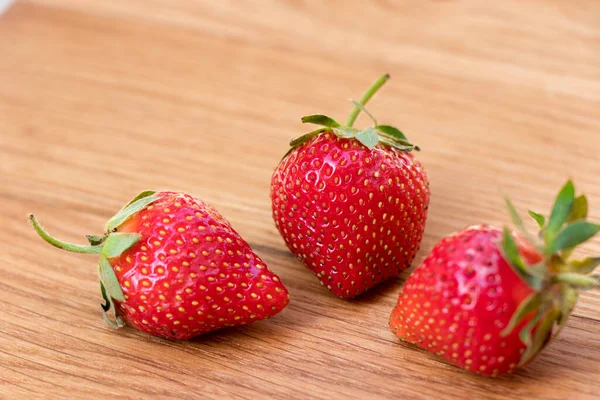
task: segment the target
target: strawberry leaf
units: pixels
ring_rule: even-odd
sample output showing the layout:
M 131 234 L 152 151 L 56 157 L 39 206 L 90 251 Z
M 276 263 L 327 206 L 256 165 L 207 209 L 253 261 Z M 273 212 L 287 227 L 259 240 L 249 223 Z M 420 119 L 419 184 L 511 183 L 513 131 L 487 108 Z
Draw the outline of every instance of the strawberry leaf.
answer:
M 114 321 L 112 321 L 106 312 L 104 313 L 103 314 L 103 318 L 106 324 L 115 329 L 117 329 L 122 328 L 125 324 L 123 320 L 120 316 L 116 316 Z
M 510 199 L 507 196 L 505 199 L 506 208 L 507 207 L 512 220 L 515 225 L 520 231 L 525 232 L 526 232 L 523 222 Z
M 586 219 L 588 214 L 588 204 L 587 199 L 585 195 L 581 195 L 575 198 L 571 212 L 567 220 L 568 223 L 580 220 Z
M 86 237 L 88 241 L 92 246 L 96 246 L 102 244 L 104 241 L 106 237 L 102 235 L 103 236 L 91 235 L 86 235 Z
M 380 132 L 390 136 L 396 139 L 402 140 L 407 142 L 408 144 L 408 140 L 407 138 L 400 130 L 392 126 L 386 125 L 378 125 L 374 127 L 376 128 L 375 129 Z
M 320 133 L 325 132 L 329 129 L 325 128 L 319 128 L 319 129 L 312 131 L 290 141 L 289 145 L 293 147 L 294 148 L 306 142 L 312 138 L 314 136 Z
M 559 193 L 555 202 L 550 216 L 545 234 L 546 241 L 549 246 L 556 236 L 562 226 L 568 218 L 572 211 L 575 196 L 574 192 L 575 190 L 572 182 L 568 181 L 563 187 Z
M 509 262 L 515 266 L 516 266 L 519 271 L 526 273 L 526 267 L 523 261 L 520 257 L 518 252 L 518 248 L 509 230 L 505 226 L 503 233 L 504 233 L 503 244 L 504 255 Z
M 525 345 L 527 349 L 531 347 L 532 341 L 532 331 L 535 327 L 539 321 L 542 313 L 538 311 L 530 321 L 523 328 L 519 333 L 519 338 Z M 523 362 L 523 357 L 522 360 Z
M 569 285 L 560 285 L 560 315 L 557 321 L 557 325 L 561 327 L 563 326 L 574 307 L 578 299 L 579 294 L 578 291 Z
M 156 193 L 156 191 L 148 190 L 147 191 L 143 191 L 140 193 L 129 202 L 126 206 L 128 206 L 135 202 L 139 200 L 150 196 Z
M 547 264 L 543 261 L 539 262 L 539 263 L 531 265 L 527 265 L 527 271 L 531 274 L 541 279 L 545 279 L 547 275 L 548 269 Z
M 104 255 L 101 255 L 99 262 L 99 273 L 100 279 L 106 289 L 108 295 L 118 301 L 125 301 L 121 286 L 120 285 L 112 267 L 107 259 Z
M 102 281 L 100 283 L 102 296 L 106 304 L 101 304 L 103 311 L 103 318 L 106 324 L 116 329 L 120 328 L 124 326 L 124 322 L 121 317 L 117 315 L 117 311 L 116 308 L 112 307 L 112 302 L 107 294 L 106 289 Z M 111 320 L 107 312 L 110 311 L 111 307 L 115 310 L 115 321 Z
M 527 239 L 531 244 L 535 244 L 536 242 L 532 235 L 527 231 L 521 218 L 515 208 L 511 200 L 507 197 L 505 197 L 505 202 L 511 216 L 513 222 L 519 230 Z
M 109 311 L 111 309 L 112 303 L 110 299 L 107 294 L 106 289 L 102 281 L 100 281 L 101 291 L 102 296 L 105 302 L 105 303 L 100 305 L 105 313 Z
M 377 132 L 380 137 L 380 138 L 384 138 L 389 141 L 401 146 L 409 146 L 413 148 L 417 148 L 418 147 L 414 145 L 406 140 L 398 139 L 384 133 L 378 132 Z
M 545 312 L 541 319 L 541 323 L 537 326 L 532 342 L 530 338 L 530 342 L 522 356 L 520 363 L 521 367 L 525 365 L 534 358 L 534 356 L 540 352 L 542 348 L 546 345 L 551 336 L 552 329 L 560 314 L 560 311 L 554 308 L 551 308 Z M 529 336 L 531 339 L 531 332 Z
M 568 267 L 569 272 L 573 272 L 581 274 L 587 274 L 593 272 L 596 266 L 600 265 L 600 257 L 591 257 L 581 260 L 575 260 L 571 261 Z
M 546 221 L 545 222 L 545 218 L 542 214 L 529 210 L 528 213 L 536 222 L 541 230 L 544 226 Z
M 368 148 L 370 149 L 374 148 L 377 144 L 379 140 L 378 136 L 375 132 L 374 128 L 370 127 L 356 135 L 356 139 Z
M 414 145 L 408 141 L 402 132 L 395 128 L 390 126 L 384 125 L 377 125 L 375 129 L 380 138 L 380 142 L 384 143 L 389 146 L 390 146 L 402 151 L 410 151 L 414 150 L 419 151 L 420 149 L 418 146 Z
M 564 273 L 559 273 L 552 276 L 552 281 L 559 283 L 564 283 L 581 290 L 587 290 L 594 289 L 600 287 L 600 275 L 583 275 L 578 273 L 568 272 L 562 272 Z
M 379 124 L 377 122 L 377 121 L 373 115 L 360 103 L 353 99 L 350 99 L 351 102 L 362 111 L 370 117 L 374 124 L 375 125 Z
M 588 222 L 583 220 L 579 220 L 567 225 L 563 230 L 559 232 L 555 239 L 547 248 L 547 253 L 550 254 L 563 250 L 572 248 L 586 241 L 595 235 L 600 231 L 600 225 Z
M 512 265 L 515 271 L 521 278 L 525 282 L 532 288 L 535 290 L 541 289 L 543 282 L 540 278 L 534 275 L 530 272 L 519 254 L 518 248 L 509 230 L 505 226 L 504 231 L 504 235 L 502 245 L 502 249 L 507 262 Z
M 539 309 L 542 304 L 542 292 L 534 292 L 521 302 L 517 309 L 512 316 L 508 324 L 501 332 L 501 336 L 505 337 L 511 333 L 522 320 L 534 311 Z
M 331 128 L 335 128 L 340 127 L 339 123 L 333 119 L 327 116 L 323 115 L 308 115 L 310 116 L 305 116 L 301 118 L 302 123 L 310 123 L 327 127 Z
M 107 237 L 104 243 L 101 254 L 108 259 L 119 256 L 125 251 L 134 245 L 139 241 L 141 236 L 139 234 L 131 233 L 113 233 Z
M 342 127 L 334 128 L 333 131 L 338 137 L 343 138 L 355 138 L 361 131 L 355 128 L 352 128 L 341 126 Z
M 107 222 L 106 231 L 111 232 L 118 227 L 129 218 L 149 205 L 155 201 L 159 199 L 154 193 L 156 192 L 146 191 L 141 193 L 137 196 L 127 205 L 114 216 Z
M 380 136 L 379 139 L 379 143 L 385 144 L 386 145 L 397 149 L 401 151 L 405 151 L 409 152 L 414 150 L 418 150 L 418 147 L 410 144 L 404 145 L 397 142 L 389 139 L 385 136 Z

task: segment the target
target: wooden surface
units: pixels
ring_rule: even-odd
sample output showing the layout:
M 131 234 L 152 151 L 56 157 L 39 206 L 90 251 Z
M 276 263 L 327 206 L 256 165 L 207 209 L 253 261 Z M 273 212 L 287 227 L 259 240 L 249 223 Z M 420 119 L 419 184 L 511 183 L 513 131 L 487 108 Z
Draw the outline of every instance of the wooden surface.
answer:
M 306 132 L 298 117 L 320 112 L 344 119 L 352 106 L 346 99 L 359 96 L 382 72 L 393 76 L 369 108 L 381 121 L 399 126 L 424 150 L 418 155 L 430 176 L 432 199 L 427 228 L 418 262 L 441 237 L 470 223 L 508 223 L 501 196 L 508 193 L 523 214 L 528 207 L 546 212 L 559 186 L 570 176 L 591 199 L 591 219 L 600 220 L 600 1 L 554 1 L 310 1 L 33 0 L 17 2 L 0 21 L 0 398 L 15 399 L 38 397 L 202 399 L 211 398 L 385 399 L 390 398 L 508 398 L 592 399 L 600 392 L 600 292 L 585 293 L 561 336 L 528 368 L 509 378 L 487 379 L 466 374 L 394 338 L 386 324 L 407 273 L 351 302 L 333 298 L 287 250 L 270 219 L 269 180 L 291 137 Z M 225 330 L 185 343 L 152 338 L 129 327 L 115 332 L 101 321 L 95 258 L 64 253 L 45 245 L 26 223 L 26 213 L 34 210 L 49 231 L 64 239 L 81 242 L 85 233 L 100 233 L 107 218 L 141 189 L 182 189 L 215 205 L 288 286 L 293 301 L 276 317 L 242 329 Z M 586 254 L 600 253 L 598 238 L 581 251 Z

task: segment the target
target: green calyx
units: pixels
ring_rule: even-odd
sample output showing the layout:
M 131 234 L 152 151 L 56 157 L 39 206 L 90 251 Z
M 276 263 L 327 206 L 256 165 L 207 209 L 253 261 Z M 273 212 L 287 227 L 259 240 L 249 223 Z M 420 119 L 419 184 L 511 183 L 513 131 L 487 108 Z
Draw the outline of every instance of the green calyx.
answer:
M 87 235 L 86 237 L 90 245 L 79 245 L 63 242 L 53 237 L 41 227 L 33 215 L 29 214 L 29 219 L 34 229 L 42 239 L 54 246 L 67 251 L 84 254 L 99 254 L 99 273 L 101 293 L 105 302 L 102 306 L 104 320 L 110 326 L 116 328 L 122 327 L 124 323 L 113 303 L 113 299 L 120 302 L 125 301 L 123 292 L 109 260 L 122 254 L 137 243 L 140 239 L 140 235 L 136 233 L 126 233 L 118 232 L 118 228 L 131 217 L 155 201 L 159 198 L 154 191 L 146 191 L 139 194 L 114 216 L 108 221 L 105 233 L 101 235 Z M 115 312 L 113 318 L 108 314 L 111 309 Z
M 322 128 L 312 131 L 290 141 L 291 148 L 287 154 L 320 133 L 327 132 L 333 132 L 336 136 L 346 139 L 355 139 L 371 150 L 379 144 L 385 145 L 403 151 L 407 151 L 420 150 L 418 146 L 411 144 L 403 133 L 395 127 L 387 125 L 379 125 L 376 119 L 366 110 L 365 105 L 390 77 L 389 74 L 385 74 L 374 83 L 365 94 L 360 101 L 351 100 L 355 106 L 344 125 L 327 116 L 318 114 L 306 116 L 302 118 L 302 123 L 310 123 L 322 126 Z M 373 120 L 373 125 L 363 130 L 352 127 L 361 111 L 366 113 Z
M 525 365 L 554 337 L 558 335 L 575 305 L 580 291 L 600 288 L 600 275 L 591 274 L 600 263 L 600 257 L 590 257 L 575 261 L 571 256 L 576 247 L 590 239 L 600 231 L 600 225 L 587 221 L 588 203 L 584 194 L 576 197 L 573 183 L 569 180 L 560 191 L 552 208 L 549 218 L 530 210 L 529 214 L 541 228 L 536 238 L 526 231 L 523 222 L 509 199 L 505 200 L 513 221 L 526 240 L 530 242 L 543 257 L 542 261 L 534 265 L 528 265 L 519 254 L 518 247 L 510 231 L 505 227 L 501 248 L 506 259 L 521 278 L 533 289 L 533 293 L 521 303 L 507 326 L 502 332 L 503 337 L 508 335 L 527 318 L 531 318 L 518 334 L 526 347 L 521 359 L 521 365 Z

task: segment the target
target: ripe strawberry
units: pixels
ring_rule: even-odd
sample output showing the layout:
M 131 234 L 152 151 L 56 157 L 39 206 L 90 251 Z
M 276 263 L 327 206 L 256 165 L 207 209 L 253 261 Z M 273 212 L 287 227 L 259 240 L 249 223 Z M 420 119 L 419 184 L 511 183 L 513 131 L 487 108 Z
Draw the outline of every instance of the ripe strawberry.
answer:
M 224 327 L 246 324 L 275 315 L 287 305 L 289 298 L 286 288 L 217 210 L 208 204 L 183 193 L 150 191 L 142 193 L 110 220 L 103 236 L 88 236 L 91 246 L 80 246 L 61 242 L 49 236 L 37 223 L 34 217 L 29 217 L 39 235 L 52 245 L 71 252 L 100 254 L 101 291 L 106 302 L 103 306 L 105 321 L 114 327 L 123 327 L 123 319 L 148 334 L 178 339 L 186 339 Z M 114 301 L 115 313 L 114 322 L 106 315 Z
M 390 76 L 386 75 L 376 82 L 356 107 L 344 127 L 331 118 L 321 115 L 305 116 L 302 121 L 325 126 L 290 142 L 292 148 L 280 163 L 272 176 L 271 195 L 274 221 L 288 247 L 320 280 L 334 294 L 343 298 L 354 297 L 384 280 L 396 276 L 410 264 L 419 248 L 425 225 L 429 200 L 428 182 L 423 168 L 410 151 L 418 148 L 408 142 L 405 136 L 396 128 L 377 124 L 362 131 L 351 127 L 364 105 Z
M 562 327 L 576 302 L 579 290 L 589 289 L 600 286 L 600 276 L 587 276 L 600 262 L 600 258 L 588 258 L 580 261 L 569 259 L 574 247 L 590 238 L 600 230 L 600 226 L 585 221 L 587 214 L 587 202 L 584 196 L 575 198 L 573 184 L 569 181 L 560 192 L 548 222 L 539 214 L 530 212 L 541 227 L 540 240 L 533 239 L 523 228 L 523 224 L 511 203 L 506 201 L 516 224 L 521 230 L 520 234 L 483 225 L 469 227 L 445 238 L 435 246 L 429 255 L 407 280 L 390 320 L 391 329 L 400 338 L 438 355 L 457 366 L 482 375 L 494 376 L 510 373 L 516 368 L 530 362 Z

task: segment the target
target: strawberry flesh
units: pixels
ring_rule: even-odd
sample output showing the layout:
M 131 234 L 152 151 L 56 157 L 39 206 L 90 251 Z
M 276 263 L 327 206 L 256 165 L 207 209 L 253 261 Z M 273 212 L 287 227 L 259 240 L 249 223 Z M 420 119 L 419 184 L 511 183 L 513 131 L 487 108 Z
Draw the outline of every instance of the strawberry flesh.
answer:
M 503 234 L 500 229 L 486 226 L 474 226 L 445 238 L 435 246 L 428 256 L 409 278 L 403 288 L 396 307 L 391 314 L 390 325 L 393 332 L 400 338 L 438 355 L 457 366 L 476 373 L 494 376 L 512 372 L 518 365 L 525 346 L 519 337 L 520 328 L 532 318 L 527 316 L 514 331 L 503 338 L 500 333 L 510 321 L 518 306 L 532 293 L 532 289 L 521 279 L 505 259 L 499 247 Z M 524 241 L 518 240 L 520 254 L 531 264 L 541 261 L 543 257 L 530 246 L 524 246 Z
M 272 175 L 271 196 L 274 221 L 288 247 L 319 279 L 333 294 L 345 298 L 354 297 L 390 277 L 394 277 L 409 266 L 419 248 L 423 234 L 429 202 L 429 189 L 426 175 L 420 163 L 412 154 L 381 144 L 371 150 L 354 139 L 340 138 L 329 131 L 315 136 L 286 156 Z
M 136 233 L 142 235 L 140 241 L 121 255 L 110 260 L 125 297 L 126 301 L 117 304 L 121 315 L 135 327 L 149 334 L 178 339 L 186 339 L 227 326 L 243 325 L 275 315 L 287 305 L 289 300 L 288 292 L 279 279 L 251 249 L 226 220 L 211 205 L 183 193 L 161 192 L 158 200 L 129 219 L 119 227 L 119 232 Z

